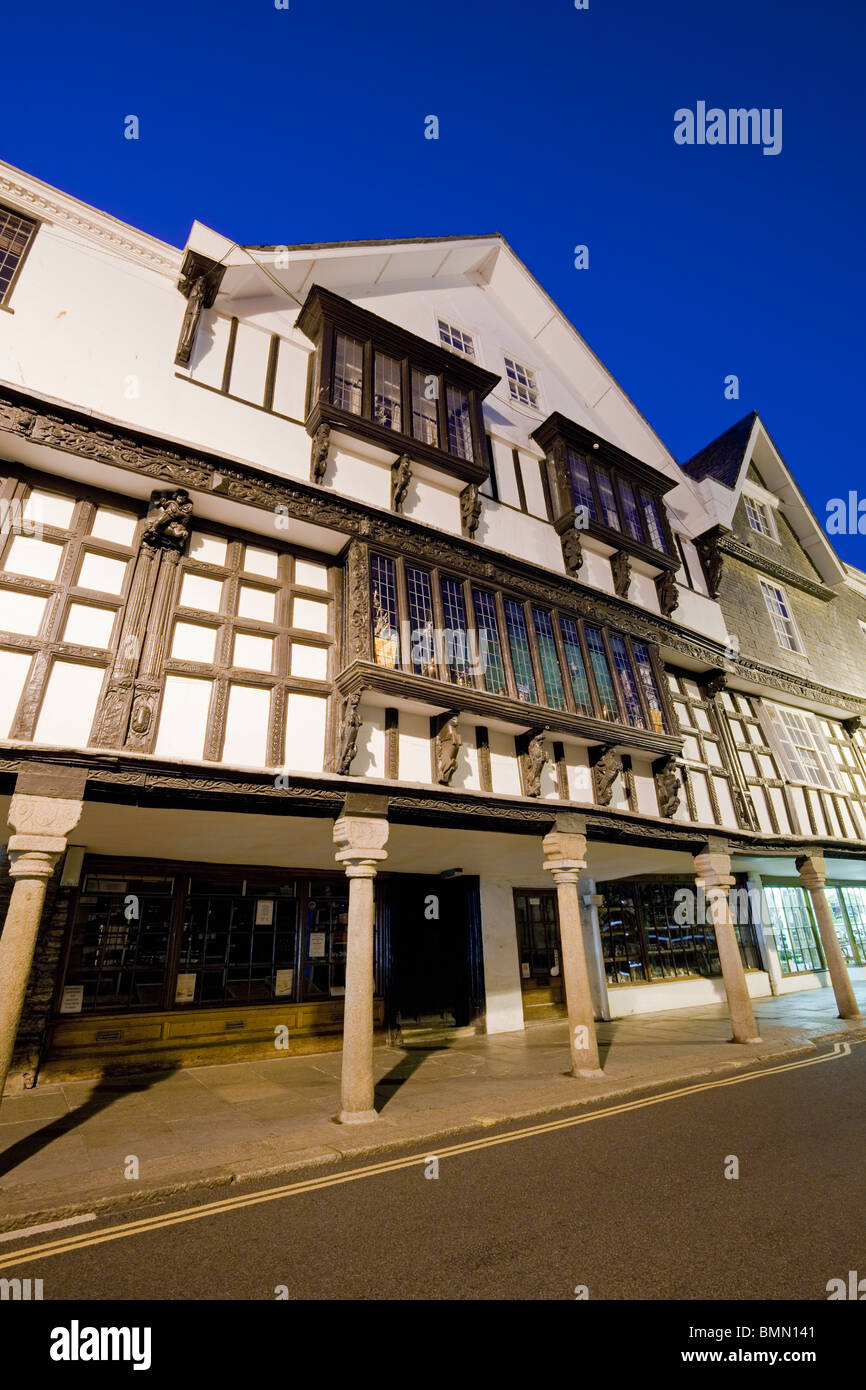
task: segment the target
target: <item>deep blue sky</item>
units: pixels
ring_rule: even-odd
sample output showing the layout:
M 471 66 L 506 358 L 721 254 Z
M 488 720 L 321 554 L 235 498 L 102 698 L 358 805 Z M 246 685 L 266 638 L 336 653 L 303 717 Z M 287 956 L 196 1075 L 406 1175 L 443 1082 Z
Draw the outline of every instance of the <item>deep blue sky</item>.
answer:
M 856 489 L 866 498 L 859 417 L 864 401 L 864 74 L 866 7 L 860 0 L 590 0 L 589 11 L 575 11 L 573 0 L 415 0 L 291 0 L 288 12 L 265 0 L 149 0 L 145 5 L 44 3 L 10 8 L 4 17 L 2 158 L 178 246 L 195 217 L 242 243 L 261 244 L 501 231 L 637 403 L 677 458 L 683 460 L 753 407 L 759 410 L 822 522 L 828 498 Z M 673 141 L 673 112 L 702 99 L 712 106 L 783 108 L 783 150 L 772 158 L 756 147 L 680 147 Z M 834 538 L 844 558 L 866 569 L 866 536 Z M 740 400 L 725 401 L 722 383 L 729 372 L 740 378 Z M 139 115 L 141 140 L 123 139 L 123 117 Z M 572 247 L 590 246 L 590 270 L 574 270 Z M 423 139 L 424 117 L 440 117 L 439 142 Z

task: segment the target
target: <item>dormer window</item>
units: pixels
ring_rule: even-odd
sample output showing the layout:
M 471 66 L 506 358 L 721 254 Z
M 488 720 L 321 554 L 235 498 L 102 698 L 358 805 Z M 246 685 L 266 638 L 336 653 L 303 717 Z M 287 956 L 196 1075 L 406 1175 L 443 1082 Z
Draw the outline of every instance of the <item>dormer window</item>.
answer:
M 677 484 L 666 476 L 557 413 L 531 434 L 544 450 L 554 523 L 561 537 L 574 527 L 618 550 L 628 550 L 660 568 L 677 569 L 680 563 L 664 506 L 663 495 Z
M 310 292 L 297 325 L 317 346 L 310 377 L 306 428 L 313 435 L 323 424 L 382 446 L 393 456 L 405 453 L 412 459 L 444 470 L 466 481 L 480 483 L 487 478 L 488 466 L 481 402 L 499 379 L 469 358 L 429 342 L 317 286 Z

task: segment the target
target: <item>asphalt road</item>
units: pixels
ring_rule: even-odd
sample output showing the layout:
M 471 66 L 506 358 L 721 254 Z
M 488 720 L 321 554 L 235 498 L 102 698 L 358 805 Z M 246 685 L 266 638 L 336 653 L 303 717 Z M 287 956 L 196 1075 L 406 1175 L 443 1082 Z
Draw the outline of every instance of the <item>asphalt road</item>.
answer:
M 590 1300 L 827 1300 L 827 1280 L 866 1270 L 866 1166 L 866 1046 L 854 1042 L 849 1055 L 836 1055 L 829 1044 L 816 1060 L 792 1062 L 686 1088 L 654 1092 L 529 1125 L 502 1126 L 451 1137 L 439 1150 L 439 1177 L 415 1150 L 390 1151 L 380 1160 L 314 1167 L 280 1181 L 181 1199 L 69 1228 L 0 1244 L 0 1276 L 42 1278 L 45 1299 L 275 1300 L 279 1289 L 292 1300 L 574 1299 L 577 1286 L 586 1286 Z

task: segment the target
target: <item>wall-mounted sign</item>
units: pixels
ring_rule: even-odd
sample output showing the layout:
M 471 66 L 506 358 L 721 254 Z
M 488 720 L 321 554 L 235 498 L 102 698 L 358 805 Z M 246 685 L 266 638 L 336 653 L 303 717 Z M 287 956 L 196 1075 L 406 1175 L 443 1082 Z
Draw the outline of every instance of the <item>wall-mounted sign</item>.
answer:
M 195 993 L 196 973 L 179 973 L 177 977 L 175 1000 L 176 1003 L 186 1003 L 194 1001 Z
M 326 932 L 311 932 L 309 938 L 308 959 L 324 958 L 326 951 Z
M 522 978 L 526 979 L 530 978 L 530 962 L 521 962 L 521 974 Z
M 255 921 L 255 925 L 272 925 L 274 920 L 274 902 L 270 899 L 260 899 L 256 901 Z
M 84 986 L 65 987 L 62 994 L 59 1012 L 62 1014 L 71 1014 L 81 1012 L 83 1007 Z
M 275 984 L 275 996 L 280 997 L 291 995 L 293 988 L 293 969 L 278 969 L 276 973 Z

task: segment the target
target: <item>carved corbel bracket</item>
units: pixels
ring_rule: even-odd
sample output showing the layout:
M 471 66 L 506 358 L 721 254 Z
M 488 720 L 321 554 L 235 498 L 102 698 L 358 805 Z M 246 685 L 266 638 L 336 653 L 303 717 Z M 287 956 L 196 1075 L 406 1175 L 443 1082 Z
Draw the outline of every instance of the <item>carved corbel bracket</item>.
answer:
M 652 768 L 658 801 L 660 815 L 665 818 L 672 819 L 679 808 L 682 791 L 682 782 L 674 757 L 666 757 L 657 760 L 652 764 Z
M 622 757 L 613 746 L 601 745 L 589 751 L 592 769 L 594 795 L 596 804 L 600 806 L 608 806 L 612 799 L 614 784 L 623 771 Z
M 679 591 L 674 572 L 667 570 L 655 578 L 655 584 L 661 613 L 668 618 L 674 612 L 679 605 Z
M 188 544 L 193 504 L 186 489 L 169 490 L 153 492 L 148 517 L 141 535 L 141 548 L 152 550 L 171 550 L 183 555 Z
M 694 544 L 700 558 L 710 597 L 714 599 L 718 597 L 723 569 L 723 557 L 720 547 L 721 539 L 729 533 L 728 528 L 717 526 L 694 539 Z
M 584 563 L 584 556 L 582 542 L 580 534 L 577 530 L 572 528 L 564 532 L 560 538 L 564 563 L 567 573 L 572 576 L 577 576 Z
M 394 462 L 391 467 L 391 507 L 397 515 L 402 515 L 404 502 L 412 479 L 411 461 L 408 455 L 402 454 Z
M 364 692 L 364 687 L 348 696 L 342 705 L 337 750 L 335 758 L 335 771 L 341 775 L 350 775 L 351 765 L 356 755 L 358 738 L 362 722 L 360 711 L 360 705 Z
M 482 506 L 481 497 L 477 483 L 468 483 L 460 493 L 460 504 L 461 526 L 463 536 L 469 539 L 474 539 L 480 521 Z
M 177 287 L 187 302 L 175 357 L 175 365 L 188 366 L 203 308 L 212 308 L 226 269 L 218 263 L 193 251 L 188 251 L 185 256 Z
M 322 423 L 316 430 L 312 440 L 310 470 L 310 481 L 315 484 L 322 485 L 326 473 L 330 446 L 330 426 L 326 423 Z
M 541 792 L 541 778 L 545 764 L 552 761 L 551 755 L 545 745 L 546 731 L 543 727 L 530 730 L 518 737 L 516 742 L 523 776 L 524 794 L 529 797 L 538 798 Z
M 705 698 L 712 699 L 727 689 L 727 672 L 718 670 L 713 670 L 698 677 L 697 682 Z
M 631 558 L 627 552 L 620 550 L 611 555 L 610 561 L 614 584 L 614 591 L 618 597 L 627 598 L 631 581 L 632 569 Z
M 450 711 L 433 718 L 431 722 L 431 734 L 433 743 L 435 766 L 434 770 L 437 783 L 444 786 L 450 785 L 458 765 L 459 751 L 464 742 L 458 727 L 459 712 Z

